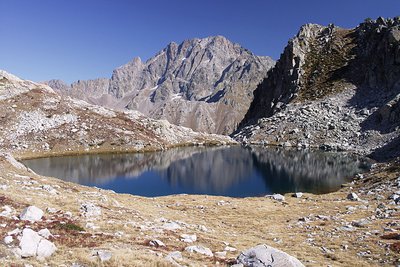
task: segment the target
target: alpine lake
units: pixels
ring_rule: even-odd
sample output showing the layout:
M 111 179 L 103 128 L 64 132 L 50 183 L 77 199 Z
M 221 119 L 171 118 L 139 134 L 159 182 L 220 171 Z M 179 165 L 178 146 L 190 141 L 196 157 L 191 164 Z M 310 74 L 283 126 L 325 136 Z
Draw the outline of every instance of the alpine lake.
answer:
M 262 196 L 275 193 L 302 192 L 318 194 L 333 192 L 339 189 L 343 183 L 347 183 L 356 174 L 369 170 L 370 164 L 366 158 L 343 152 L 326 152 L 319 150 L 307 150 L 287 149 L 279 147 L 253 147 L 231 146 L 229 147 L 187 147 L 170 149 L 165 151 L 141 153 L 117 154 L 103 154 L 55 157 L 24 160 L 23 163 L 40 175 L 56 177 L 66 181 L 88 186 L 92 186 L 117 192 L 150 197 L 180 194 L 196 194 L 215 195 L 235 197 L 245 197 Z

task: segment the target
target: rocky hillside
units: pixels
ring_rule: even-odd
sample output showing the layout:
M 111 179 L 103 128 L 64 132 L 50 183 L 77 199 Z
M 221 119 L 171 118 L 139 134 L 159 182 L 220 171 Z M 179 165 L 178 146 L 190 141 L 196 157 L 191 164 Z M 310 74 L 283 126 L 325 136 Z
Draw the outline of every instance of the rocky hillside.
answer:
M 233 43 L 221 36 L 187 40 L 178 45 L 173 42 L 155 56 L 144 62 L 137 58 L 113 71 L 111 79 L 100 79 L 88 81 L 79 81 L 69 86 L 55 79 L 46 83 L 63 94 L 86 100 L 94 104 L 98 104 L 114 108 L 126 108 L 139 111 L 155 119 L 166 119 L 173 124 L 186 126 L 194 130 L 212 133 L 228 134 L 232 132 L 243 118 L 253 98 L 253 91 L 264 77 L 266 73 L 275 63 L 271 58 L 256 56 L 246 49 L 237 44 Z
M 280 144 L 286 146 L 321 146 L 327 149 L 352 149 L 368 153 L 380 148 L 380 156 L 387 147 L 394 153 L 399 144 L 400 104 L 400 18 L 390 19 L 379 18 L 375 20 L 367 20 L 354 29 L 343 29 L 330 24 L 328 27 L 312 24 L 303 25 L 295 38 L 290 41 L 273 69 L 269 71 L 267 76 L 254 92 L 254 99 L 238 131 L 235 135 L 238 140 L 260 143 Z
M 28 81 L 25 81 L 3 71 L 0 71 L 0 107 L 2 112 L 0 119 L 2 126 L 0 130 L 0 146 L 2 150 L 11 151 L 16 155 L 22 154 L 26 155 L 38 153 L 52 154 L 79 153 L 110 151 L 135 151 L 158 150 L 173 146 L 193 144 L 224 144 L 231 142 L 230 138 L 214 135 L 197 133 L 188 128 L 172 125 L 166 121 L 159 121 L 148 118 L 136 111 L 129 111 L 119 112 L 92 105 L 80 100 L 62 97 L 54 92 L 50 87 Z

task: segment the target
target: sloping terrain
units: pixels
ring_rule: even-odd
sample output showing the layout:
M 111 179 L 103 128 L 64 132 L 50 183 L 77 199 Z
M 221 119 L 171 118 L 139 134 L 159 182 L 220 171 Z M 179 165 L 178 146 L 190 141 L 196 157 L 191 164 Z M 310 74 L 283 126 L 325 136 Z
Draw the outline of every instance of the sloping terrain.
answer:
M 400 101 L 400 61 L 399 57 L 400 41 L 400 20 L 379 18 L 375 21 L 370 20 L 360 24 L 357 28 L 348 30 L 329 25 L 328 27 L 312 24 L 308 24 L 302 27 L 296 37 L 290 40 L 278 62 L 254 93 L 255 97 L 235 136 L 239 140 L 257 143 L 304 147 L 315 146 L 327 149 L 349 149 L 369 153 L 393 143 L 398 145 L 400 118 L 399 111 Z M 399 156 L 392 144 L 389 157 Z M 380 156 L 375 153 L 375 157 L 382 157 L 384 153 L 381 149 Z
M 198 144 L 225 144 L 231 142 L 230 138 L 221 136 L 197 133 L 187 128 L 172 125 L 166 121 L 159 121 L 148 118 L 136 111 L 128 111 L 120 112 L 89 104 L 83 101 L 72 99 L 68 97 L 62 97 L 54 92 L 50 87 L 28 81 L 21 80 L 1 70 L 0 75 L 0 109 L 3 111 L 1 115 L 0 146 L 2 150 L 13 151 L 14 155 L 22 154 L 35 156 L 40 151 L 48 155 L 85 153 L 107 151 L 147 151 L 163 149 L 174 146 Z
M 126 108 L 140 111 L 146 115 L 156 119 L 165 119 L 174 124 L 185 126 L 197 131 L 212 133 L 227 134 L 231 133 L 242 119 L 250 104 L 253 96 L 252 92 L 263 78 L 266 72 L 273 66 L 274 62 L 271 58 L 256 56 L 246 49 L 237 44 L 233 43 L 221 36 L 215 36 L 202 39 L 193 39 L 184 41 L 180 44 L 170 43 L 167 47 L 145 62 L 138 58 L 114 70 L 111 79 L 101 79 L 86 81 L 78 81 L 69 86 L 58 80 L 50 80 L 47 84 L 62 94 L 85 100 L 91 103 L 116 108 Z

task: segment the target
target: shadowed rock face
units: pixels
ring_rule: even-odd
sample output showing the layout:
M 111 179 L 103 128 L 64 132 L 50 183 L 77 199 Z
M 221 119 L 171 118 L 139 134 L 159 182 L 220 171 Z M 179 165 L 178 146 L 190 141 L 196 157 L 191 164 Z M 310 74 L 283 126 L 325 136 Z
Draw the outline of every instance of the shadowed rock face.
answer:
M 198 131 L 213 133 L 228 134 L 232 132 L 243 118 L 253 98 L 253 91 L 264 77 L 266 73 L 275 63 L 271 58 L 256 56 L 246 49 L 237 44 L 233 43 L 221 36 L 187 40 L 178 45 L 174 41 L 156 55 L 143 63 L 140 58 L 135 58 L 130 62 L 114 70 L 110 80 L 102 79 L 87 81 L 79 81 L 68 87 L 58 81 L 49 81 L 48 84 L 63 94 L 86 100 L 92 103 L 115 108 L 125 108 L 137 110 L 153 118 L 166 119 L 173 124 L 186 126 Z
M 346 149 L 354 149 L 368 153 L 380 147 L 400 135 L 398 127 L 400 123 L 399 107 L 400 91 L 400 18 L 388 19 L 379 18 L 375 20 L 367 20 L 354 29 L 344 29 L 330 25 L 326 27 L 314 24 L 307 24 L 301 27 L 300 31 L 288 44 L 274 68 L 269 71 L 267 76 L 254 92 L 254 100 L 235 134 L 238 139 L 252 142 L 285 143 L 289 146 L 318 146 L 327 142 Z

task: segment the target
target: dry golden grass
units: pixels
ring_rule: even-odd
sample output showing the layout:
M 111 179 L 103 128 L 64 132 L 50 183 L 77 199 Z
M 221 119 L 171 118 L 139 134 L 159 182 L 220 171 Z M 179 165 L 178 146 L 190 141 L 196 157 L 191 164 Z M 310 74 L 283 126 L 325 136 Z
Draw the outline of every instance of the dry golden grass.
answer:
M 27 225 L 37 230 L 47 227 L 54 236 L 51 240 L 58 246 L 57 252 L 45 261 L 51 266 L 70 265 L 75 262 L 87 266 L 167 266 L 171 264 L 163 258 L 172 251 L 182 251 L 183 259 L 180 264 L 194 266 L 213 266 L 217 264 L 225 265 L 234 261 L 240 251 L 258 244 L 265 243 L 295 256 L 307 266 L 383 266 L 382 260 L 386 260 L 388 265 L 393 264 L 398 257 L 398 244 L 396 240 L 382 239 L 383 229 L 389 223 L 400 219 L 397 212 L 392 218 L 375 220 L 364 228 L 357 228 L 352 232 L 336 230 L 344 224 L 374 215 L 378 202 L 368 198 L 367 204 L 345 200 L 350 188 L 345 188 L 338 192 L 322 195 L 305 194 L 300 200 L 286 195 L 286 202 L 280 203 L 264 197 L 252 198 L 236 198 L 196 195 L 179 195 L 155 198 L 148 198 L 123 194 L 73 184 L 53 178 L 40 176 L 25 170 L 16 169 L 4 160 L 0 160 L 0 184 L 7 184 L 9 189 L 0 191 L 0 206 L 11 205 L 17 216 L 27 205 L 34 205 L 44 210 L 49 207 L 61 210 L 56 213 L 45 213 L 45 218 L 40 222 L 32 224 L 2 217 L 2 223 L 7 225 L 0 228 L 0 237 L 4 238 L 7 232 L 19 227 L 21 229 Z M 209 257 L 185 252 L 184 248 L 190 245 L 179 240 L 181 234 L 196 234 L 198 239 L 195 243 L 209 248 L 214 252 L 223 251 L 227 243 L 231 246 L 237 248 L 237 252 L 228 252 L 225 258 Z M 26 262 L 40 267 L 45 263 L 32 259 L 16 259 L 5 245 L 0 244 L 0 266 L 22 266 Z M 82 202 L 91 202 L 102 208 L 102 215 L 94 221 L 82 216 L 79 209 Z M 391 172 L 378 172 L 367 175 L 365 187 L 383 180 L 389 180 L 399 176 L 399 170 Z M 91 257 L 93 249 L 105 249 L 113 252 L 112 260 L 102 263 L 95 257 Z M 162 225 L 161 218 L 180 223 L 181 229 L 174 231 L 160 230 Z M 50 185 L 59 192 L 55 195 L 38 189 L 40 185 Z M 165 243 L 166 247 L 153 247 L 149 245 L 149 240 L 158 239 Z M 347 206 L 359 207 L 363 205 L 367 208 L 358 208 L 353 212 L 348 212 Z M 356 254 L 363 251 L 369 251 L 368 257 L 361 257 Z M 317 219 L 317 215 L 329 216 L 329 220 Z M 97 229 L 86 227 L 88 222 L 94 223 Z M 299 222 L 306 216 L 312 220 L 306 223 Z M 35 183 L 22 185 L 20 181 L 30 181 Z M 71 212 L 72 216 L 67 216 L 66 212 Z M 80 226 L 86 231 L 78 231 Z

